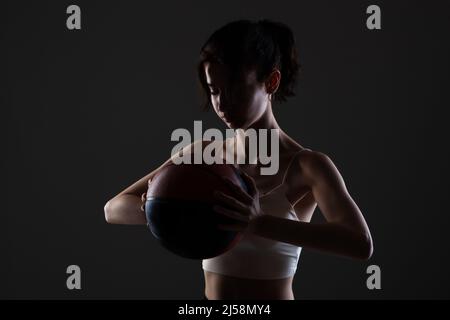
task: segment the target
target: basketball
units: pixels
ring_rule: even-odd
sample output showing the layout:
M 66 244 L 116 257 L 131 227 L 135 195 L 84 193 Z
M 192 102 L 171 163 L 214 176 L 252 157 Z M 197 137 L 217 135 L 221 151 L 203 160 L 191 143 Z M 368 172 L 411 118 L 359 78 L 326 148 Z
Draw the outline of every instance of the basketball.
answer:
M 161 245 L 173 253 L 185 258 L 196 259 L 205 259 L 217 256 L 232 248 L 240 239 L 242 235 L 240 232 L 219 229 L 218 225 L 224 223 L 233 223 L 233 219 L 214 211 L 213 207 L 215 203 L 213 195 L 215 189 L 231 195 L 230 188 L 223 179 L 226 178 L 246 191 L 248 190 L 237 169 L 231 164 L 171 164 L 158 171 L 149 185 L 145 207 L 145 211 L 149 228 Z

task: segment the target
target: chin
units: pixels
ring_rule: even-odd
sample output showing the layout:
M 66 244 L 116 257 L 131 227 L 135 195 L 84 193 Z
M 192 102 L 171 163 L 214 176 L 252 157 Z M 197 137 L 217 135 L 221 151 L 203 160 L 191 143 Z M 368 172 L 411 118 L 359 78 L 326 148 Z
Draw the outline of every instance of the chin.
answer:
M 224 124 L 228 127 L 234 129 L 236 128 L 236 126 L 234 122 L 225 122 L 224 120 Z
M 248 123 L 244 122 L 245 123 L 239 122 L 241 123 L 233 123 L 232 126 L 233 124 L 233 129 L 240 129 L 244 130 L 244 131 L 248 129 L 249 126 Z
M 236 130 L 237 129 L 243 129 L 242 126 L 238 125 L 240 124 L 232 123 L 226 123 L 226 127 L 227 126 L 232 129 Z
M 246 123 L 242 123 L 242 121 L 235 121 L 228 123 L 229 122 L 224 122 L 226 126 L 230 128 L 235 130 L 237 129 L 241 129 L 246 130 L 248 126 L 246 126 Z

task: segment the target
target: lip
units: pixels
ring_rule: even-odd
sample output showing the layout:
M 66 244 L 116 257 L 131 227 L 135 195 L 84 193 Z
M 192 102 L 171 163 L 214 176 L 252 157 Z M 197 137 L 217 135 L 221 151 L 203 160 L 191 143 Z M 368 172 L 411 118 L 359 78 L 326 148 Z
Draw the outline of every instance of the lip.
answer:
M 221 112 L 218 114 L 219 116 L 225 123 L 229 124 L 233 123 L 233 116 L 229 114 L 226 114 L 222 112 Z

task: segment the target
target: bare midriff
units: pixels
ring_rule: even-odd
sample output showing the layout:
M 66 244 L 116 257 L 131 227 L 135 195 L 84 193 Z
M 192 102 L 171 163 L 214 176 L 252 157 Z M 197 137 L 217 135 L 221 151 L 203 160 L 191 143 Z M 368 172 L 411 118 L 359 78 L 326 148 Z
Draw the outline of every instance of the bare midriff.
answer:
M 208 271 L 204 271 L 205 281 L 205 296 L 210 300 L 254 299 L 269 300 L 293 300 L 294 298 L 292 288 L 293 277 L 284 278 L 282 279 L 248 279 L 228 276 Z

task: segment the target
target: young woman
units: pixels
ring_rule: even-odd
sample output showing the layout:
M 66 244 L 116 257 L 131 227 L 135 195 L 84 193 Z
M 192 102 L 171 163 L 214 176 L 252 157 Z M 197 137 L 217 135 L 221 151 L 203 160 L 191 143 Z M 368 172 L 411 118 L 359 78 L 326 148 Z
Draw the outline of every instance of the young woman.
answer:
M 242 129 L 232 139 L 234 143 L 239 142 L 245 146 L 244 157 L 248 155 L 248 142 L 243 133 L 249 129 L 279 129 L 279 171 L 274 175 L 261 175 L 260 170 L 263 166 L 259 160 L 236 164 L 249 187 L 248 193 L 231 184 L 234 191 L 229 194 L 217 193 L 215 211 L 234 218 L 236 223 L 221 228 L 243 231 L 244 237 L 235 247 L 220 256 L 202 261 L 205 280 L 205 299 L 294 299 L 292 284 L 302 247 L 364 260 L 370 258 L 373 248 L 371 235 L 362 213 L 348 192 L 341 174 L 327 155 L 304 147 L 292 139 L 279 127 L 272 110 L 274 101 L 285 101 L 287 97 L 294 95 L 294 88 L 299 70 L 294 38 L 291 30 L 285 24 L 264 20 L 256 22 L 241 20 L 226 25 L 213 33 L 202 48 L 198 70 L 201 85 L 206 95 L 206 108 L 211 107 L 230 129 Z M 106 220 L 110 223 L 131 224 L 147 224 L 144 209 L 148 185 L 156 172 L 171 162 L 173 157 L 158 168 L 124 190 L 108 202 L 105 207 Z M 317 205 L 327 221 L 322 224 L 309 224 Z M 196 141 L 206 146 L 209 141 Z M 191 145 L 183 151 L 193 150 Z

